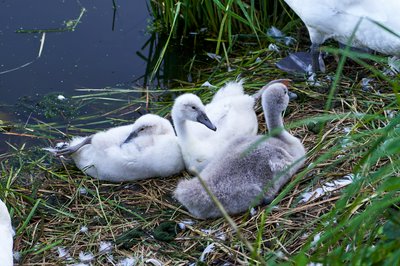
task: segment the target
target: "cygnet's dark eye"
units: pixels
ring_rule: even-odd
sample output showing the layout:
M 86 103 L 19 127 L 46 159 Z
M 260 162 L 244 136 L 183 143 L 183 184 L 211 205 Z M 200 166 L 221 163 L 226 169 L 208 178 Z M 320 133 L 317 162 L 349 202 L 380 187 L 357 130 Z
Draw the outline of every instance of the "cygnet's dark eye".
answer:
M 145 128 L 143 126 L 142 129 L 141 127 L 139 131 L 143 131 Z
M 194 106 L 191 107 L 193 108 L 191 109 L 196 110 L 196 107 Z

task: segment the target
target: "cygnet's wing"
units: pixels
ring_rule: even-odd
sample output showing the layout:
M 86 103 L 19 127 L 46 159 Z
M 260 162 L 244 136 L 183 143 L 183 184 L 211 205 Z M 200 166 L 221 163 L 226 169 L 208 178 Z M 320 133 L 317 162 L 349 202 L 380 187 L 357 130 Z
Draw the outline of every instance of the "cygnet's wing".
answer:
M 218 101 L 226 99 L 230 97 L 232 97 L 239 96 L 244 94 L 243 81 L 244 80 L 241 80 L 237 82 L 229 82 L 223 87 L 219 90 L 217 92 L 214 96 L 210 104 L 215 103 Z
M 269 165 L 271 170 L 274 172 L 279 172 L 283 171 L 294 162 L 294 158 L 287 151 L 280 147 L 271 145 L 270 147 L 271 147 L 267 161 Z

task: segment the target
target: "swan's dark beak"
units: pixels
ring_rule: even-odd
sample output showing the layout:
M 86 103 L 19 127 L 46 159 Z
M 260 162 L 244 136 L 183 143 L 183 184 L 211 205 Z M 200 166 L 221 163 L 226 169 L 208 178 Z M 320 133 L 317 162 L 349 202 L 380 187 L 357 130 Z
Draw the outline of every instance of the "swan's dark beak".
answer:
M 212 123 L 204 112 L 200 112 L 197 117 L 197 122 L 201 123 L 210 129 L 214 131 L 218 130 L 217 129 Z
M 137 137 L 138 136 L 137 131 L 134 131 L 130 133 L 130 134 L 127 138 L 122 144 L 125 144 L 129 142 L 133 139 Z

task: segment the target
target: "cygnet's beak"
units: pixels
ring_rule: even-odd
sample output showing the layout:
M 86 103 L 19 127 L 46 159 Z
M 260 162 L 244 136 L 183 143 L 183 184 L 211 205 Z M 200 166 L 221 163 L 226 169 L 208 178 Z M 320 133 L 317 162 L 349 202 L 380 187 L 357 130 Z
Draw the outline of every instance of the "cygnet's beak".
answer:
M 298 97 L 299 96 L 295 93 L 290 91 L 288 91 L 289 101 L 292 101 L 297 99 Z
M 200 112 L 197 117 L 197 122 L 201 123 L 210 129 L 214 131 L 216 131 L 217 130 L 216 125 L 215 127 L 204 112 Z
M 129 142 L 133 139 L 137 137 L 138 136 L 137 131 L 132 131 L 134 132 L 131 132 L 127 138 L 122 144 L 125 144 Z

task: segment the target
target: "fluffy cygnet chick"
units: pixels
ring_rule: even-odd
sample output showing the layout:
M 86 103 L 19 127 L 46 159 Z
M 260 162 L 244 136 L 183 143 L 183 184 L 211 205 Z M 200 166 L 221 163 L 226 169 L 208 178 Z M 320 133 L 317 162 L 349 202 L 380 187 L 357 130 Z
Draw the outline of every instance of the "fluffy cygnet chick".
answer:
M 197 123 L 192 119 L 187 119 L 184 117 L 187 112 L 188 103 L 196 103 L 203 106 L 200 99 L 196 96 L 192 94 L 186 94 L 181 96 L 176 99 L 172 110 L 172 116 L 182 150 L 183 156 L 187 170 L 196 173 L 200 172 L 220 151 L 224 150 L 230 139 L 243 135 L 257 135 L 258 125 L 257 117 L 254 110 L 255 98 L 249 95 L 244 94 L 243 81 L 238 82 L 229 82 L 216 93 L 211 102 L 202 108 L 217 129 L 216 131 L 212 131 L 205 127 Z
M 112 128 L 106 131 L 100 132 L 88 137 L 74 137 L 67 148 L 60 150 L 52 149 L 48 149 L 56 155 L 71 155 L 77 167 L 89 175 L 96 178 L 115 182 L 126 181 L 130 181 L 155 177 L 165 177 L 178 173 L 184 169 L 184 164 L 180 148 L 173 128 L 171 124 L 168 120 L 156 115 L 150 114 L 146 114 L 137 119 L 134 124 Z
M 13 264 L 13 241 L 14 231 L 12 228 L 11 220 L 10 215 L 6 206 L 3 201 L 0 200 L 0 264 L 6 266 L 12 266 Z
M 262 200 L 271 201 L 276 195 L 279 190 L 304 163 L 305 150 L 301 142 L 284 129 L 282 114 L 286 109 L 289 99 L 287 87 L 281 83 L 273 83 L 264 90 L 262 97 L 262 105 L 269 132 L 281 129 L 278 134 L 265 139 L 264 135 L 252 136 L 244 136 L 233 139 L 225 151 L 207 165 L 200 175 L 210 190 L 218 199 L 229 214 L 235 214 L 247 211 L 252 204 L 258 204 Z M 189 210 L 191 214 L 200 219 L 219 217 L 221 213 L 204 189 L 197 177 L 190 180 L 180 181 L 174 193 L 174 197 Z

